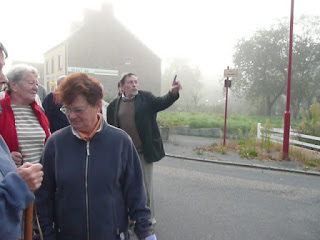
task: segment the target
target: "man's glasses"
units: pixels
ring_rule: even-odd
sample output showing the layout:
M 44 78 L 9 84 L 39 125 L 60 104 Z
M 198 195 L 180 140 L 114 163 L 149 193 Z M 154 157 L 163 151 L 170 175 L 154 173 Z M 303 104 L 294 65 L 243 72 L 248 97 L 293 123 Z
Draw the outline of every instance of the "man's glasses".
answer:
M 87 107 L 83 108 L 77 108 L 73 109 L 73 110 L 68 108 L 64 106 L 63 105 L 60 109 L 60 111 L 66 115 L 70 115 L 72 112 L 77 115 L 79 115 L 83 113 L 85 111 L 86 111 L 89 106 L 89 104 Z

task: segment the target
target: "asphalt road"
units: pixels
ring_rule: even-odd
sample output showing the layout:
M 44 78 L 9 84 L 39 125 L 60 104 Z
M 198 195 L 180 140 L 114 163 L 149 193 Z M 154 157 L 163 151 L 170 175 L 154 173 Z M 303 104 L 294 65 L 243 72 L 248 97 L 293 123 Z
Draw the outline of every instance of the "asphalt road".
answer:
M 154 165 L 154 187 L 155 207 L 157 223 L 156 232 L 158 240 L 194 240 L 231 240 L 235 239 L 240 240 L 316 240 L 320 239 L 320 177 L 289 173 L 214 164 L 197 162 L 166 157 Z

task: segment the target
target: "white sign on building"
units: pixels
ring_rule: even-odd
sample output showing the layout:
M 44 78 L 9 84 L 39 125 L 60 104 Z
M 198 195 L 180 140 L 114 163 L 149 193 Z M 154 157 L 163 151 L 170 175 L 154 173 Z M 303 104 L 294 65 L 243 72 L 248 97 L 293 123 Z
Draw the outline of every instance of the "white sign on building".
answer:
M 87 68 L 73 67 L 68 67 L 68 74 L 80 72 L 92 75 L 102 75 L 113 76 L 117 76 L 119 75 L 119 71 L 118 70 L 114 70 L 98 69 Z

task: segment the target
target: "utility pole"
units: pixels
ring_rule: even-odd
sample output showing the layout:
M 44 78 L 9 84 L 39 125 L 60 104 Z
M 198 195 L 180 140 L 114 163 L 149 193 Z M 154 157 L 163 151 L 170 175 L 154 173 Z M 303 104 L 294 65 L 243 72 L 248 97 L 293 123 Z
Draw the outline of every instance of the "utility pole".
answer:
M 225 146 L 226 140 L 226 134 L 227 118 L 227 113 L 228 99 L 228 95 L 229 81 L 229 77 L 227 77 L 225 85 L 226 89 L 226 95 L 225 110 L 225 114 L 224 129 L 224 135 L 223 146 Z M 226 68 L 229 69 L 229 66 Z
M 225 71 L 224 69 L 224 77 L 228 78 L 225 80 L 226 94 L 225 112 L 224 130 L 224 138 L 223 145 L 224 147 L 226 142 L 226 138 L 227 120 L 227 115 L 228 97 L 228 90 L 230 86 L 231 88 L 231 80 L 229 80 L 229 77 L 237 77 L 238 75 L 238 70 L 236 69 L 229 69 L 229 65 Z
M 293 26 L 294 6 L 294 0 L 291 0 L 291 6 L 290 27 L 289 48 L 288 74 L 287 87 L 287 94 L 286 111 L 284 117 L 284 125 L 283 146 L 283 154 L 282 158 L 285 159 L 289 159 L 289 149 L 290 129 L 290 112 L 291 92 L 291 82 L 292 62 L 292 55 L 293 35 Z

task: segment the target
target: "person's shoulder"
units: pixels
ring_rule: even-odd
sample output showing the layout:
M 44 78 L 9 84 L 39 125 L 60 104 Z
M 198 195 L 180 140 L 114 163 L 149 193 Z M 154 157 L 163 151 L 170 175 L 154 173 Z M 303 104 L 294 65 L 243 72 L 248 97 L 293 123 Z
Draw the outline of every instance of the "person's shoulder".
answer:
M 118 100 L 119 102 L 119 97 L 115 98 L 108 104 L 108 107 L 110 107 L 114 106 L 117 102 Z
M 53 93 L 51 92 L 47 94 L 44 99 L 42 104 L 43 106 L 47 104 L 53 104 Z
M 139 96 L 142 97 L 146 97 L 146 98 L 150 97 L 154 97 L 154 94 L 150 91 L 143 90 L 139 90 L 138 92 L 138 96 L 137 94 L 138 98 Z
M 50 143 L 52 141 L 60 143 L 64 143 L 68 135 L 72 134 L 71 125 L 70 125 L 68 126 L 67 126 L 63 128 L 57 130 L 51 134 L 48 140 L 47 145 L 49 141 L 50 139 Z
M 107 123 L 106 122 L 107 127 L 106 125 L 106 129 L 112 133 L 119 134 L 121 135 L 124 131 L 123 130 L 119 128 L 114 126 Z
M 57 137 L 63 137 L 68 134 L 71 134 L 72 132 L 71 128 L 73 127 L 70 125 L 67 126 L 62 128 L 60 129 L 59 129 L 52 134 L 52 136 L 57 135 Z
M 130 139 L 129 135 L 123 130 L 117 127 L 113 126 L 109 124 L 107 124 L 107 128 L 108 134 L 112 135 L 114 137 L 118 137 L 120 139 Z
M 53 97 L 53 92 L 49 92 L 45 97 L 44 99 L 48 99 Z
M 145 95 L 153 95 L 151 91 L 143 90 L 138 90 L 138 94 Z
M 102 99 L 102 105 L 106 107 L 110 104 L 109 103 Z
M 139 90 L 138 93 L 137 98 L 139 98 L 145 101 L 150 101 L 155 98 L 155 96 L 152 92 L 144 90 Z

